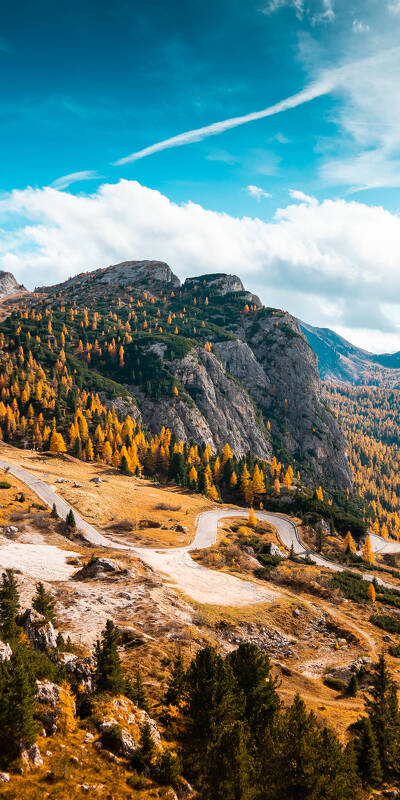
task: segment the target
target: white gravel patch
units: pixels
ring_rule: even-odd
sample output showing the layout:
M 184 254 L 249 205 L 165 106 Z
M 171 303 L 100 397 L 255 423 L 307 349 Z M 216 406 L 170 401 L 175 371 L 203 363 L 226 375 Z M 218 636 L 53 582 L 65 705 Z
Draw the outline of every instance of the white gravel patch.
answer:
M 46 581 L 64 581 L 69 579 L 76 570 L 76 566 L 65 563 L 68 558 L 80 556 L 76 552 L 62 550 L 54 545 L 38 544 L 32 544 L 10 541 L 0 545 L 0 568 L 19 570 L 30 577 Z

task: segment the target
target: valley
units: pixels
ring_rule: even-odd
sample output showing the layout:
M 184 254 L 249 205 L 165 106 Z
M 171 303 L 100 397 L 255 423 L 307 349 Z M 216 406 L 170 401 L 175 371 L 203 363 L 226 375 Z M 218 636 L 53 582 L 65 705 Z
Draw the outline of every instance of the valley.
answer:
M 363 489 L 365 436 L 350 438 L 351 422 L 358 423 L 344 388 L 320 383 L 317 362 L 296 320 L 285 312 L 267 308 L 235 276 L 215 274 L 180 282 L 164 262 L 126 262 L 84 274 L 59 285 L 5 296 L 0 324 L 0 568 L 3 572 L 0 605 L 5 610 L 13 591 L 20 612 L 2 626 L 3 685 L 13 679 L 7 668 L 21 659 L 38 688 L 27 719 L 36 731 L 31 748 L 4 759 L 4 797 L 38 799 L 47 783 L 46 798 L 68 798 L 68 789 L 59 768 L 64 762 L 73 791 L 108 797 L 110 780 L 114 800 L 135 796 L 190 800 L 210 782 L 209 760 L 203 768 L 200 742 L 192 765 L 189 756 L 197 671 L 217 669 L 209 714 L 236 658 L 264 665 L 259 692 L 273 691 L 275 724 L 284 725 L 285 715 L 313 713 L 314 737 L 328 725 L 338 751 L 336 782 L 346 779 L 354 797 L 366 797 L 347 747 L 360 748 L 358 727 L 382 651 L 395 686 L 400 679 L 400 550 L 397 511 L 388 505 L 383 468 L 375 499 Z M 49 692 L 69 696 L 69 721 L 51 731 L 38 710 L 44 680 Z M 177 707 L 166 702 L 176 670 L 183 674 Z M 149 709 L 153 745 L 144 744 L 146 725 L 143 708 Z M 388 398 L 387 432 L 395 426 L 395 408 Z M 235 713 L 250 735 L 256 717 L 245 722 L 238 705 Z M 285 792 L 281 771 L 269 779 Z M 364 414 L 365 434 L 372 419 L 369 403 Z M 250 769 L 260 769 L 261 752 Z

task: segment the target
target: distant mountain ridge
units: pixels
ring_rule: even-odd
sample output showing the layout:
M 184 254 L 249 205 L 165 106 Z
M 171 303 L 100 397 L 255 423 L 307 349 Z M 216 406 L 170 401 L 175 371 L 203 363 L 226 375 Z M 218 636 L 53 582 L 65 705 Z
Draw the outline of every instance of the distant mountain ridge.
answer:
M 388 388 L 400 388 L 400 351 L 392 354 L 374 354 L 352 344 L 329 328 L 314 327 L 300 320 L 298 320 L 310 346 L 318 358 L 318 367 L 321 379 L 341 383 L 348 383 L 354 385 L 363 385 L 380 386 Z

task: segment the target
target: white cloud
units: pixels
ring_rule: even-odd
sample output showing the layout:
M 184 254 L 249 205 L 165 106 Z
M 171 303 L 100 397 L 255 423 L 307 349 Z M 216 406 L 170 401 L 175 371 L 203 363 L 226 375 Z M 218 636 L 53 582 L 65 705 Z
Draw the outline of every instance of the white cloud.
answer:
M 394 15 L 400 14 L 400 0 L 394 0 L 394 2 L 389 2 L 387 6 L 388 12 Z
M 260 11 L 264 14 L 268 16 L 286 7 L 293 9 L 296 15 L 297 19 L 301 20 L 305 17 L 309 17 L 312 25 L 314 26 L 322 23 L 331 22 L 335 19 L 335 14 L 333 6 L 333 0 L 318 0 L 316 9 L 315 3 L 304 0 L 269 0 L 268 4 Z
M 318 203 L 317 199 L 314 197 L 306 194 L 301 191 L 297 190 L 289 189 L 289 194 L 291 198 L 310 205 L 317 205 Z
M 113 166 L 121 166 L 164 150 L 200 141 L 208 137 L 218 135 L 226 131 L 248 123 L 272 116 L 297 107 L 333 91 L 343 79 L 343 70 L 339 68 L 327 72 L 318 79 L 299 92 L 277 103 L 259 111 L 216 122 L 203 127 L 185 132 L 161 141 L 137 151 L 114 162 Z
M 270 198 L 272 195 L 269 193 L 264 191 L 262 188 L 255 185 L 248 185 L 245 189 L 249 195 L 255 198 L 259 201 L 264 197 L 265 198 Z
M 362 22 L 356 18 L 353 20 L 352 27 L 354 32 L 357 33 L 364 33 L 370 31 L 370 27 L 369 24 Z
M 3 228 L 0 244 L 0 268 L 14 272 L 18 280 L 31 288 L 36 284 L 55 283 L 81 271 L 133 258 L 166 260 L 179 276 L 225 271 L 239 274 L 249 288 L 261 296 L 267 304 L 288 308 L 292 313 L 314 324 L 353 329 L 366 348 L 374 349 L 379 334 L 379 349 L 400 348 L 400 272 L 397 265 L 400 248 L 400 218 L 381 208 L 343 200 L 326 200 L 320 203 L 305 202 L 303 193 L 296 190 L 296 202 L 278 210 L 271 223 L 250 217 L 236 218 L 224 213 L 213 212 L 193 203 L 178 205 L 159 192 L 147 188 L 134 181 L 123 180 L 116 184 L 105 184 L 90 196 L 74 195 L 49 188 L 18 191 L 0 197 L 0 224 Z
M 62 176 L 55 180 L 51 184 L 51 188 L 60 190 L 64 189 L 77 182 L 82 181 L 97 179 L 104 177 L 104 176 L 99 175 L 97 171 L 89 170 L 85 170 L 72 173 Z

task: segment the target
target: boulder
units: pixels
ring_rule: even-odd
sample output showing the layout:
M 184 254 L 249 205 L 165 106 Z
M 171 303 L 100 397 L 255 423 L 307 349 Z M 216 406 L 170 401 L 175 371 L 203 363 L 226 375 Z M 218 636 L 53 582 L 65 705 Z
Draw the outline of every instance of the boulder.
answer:
M 22 623 L 26 636 L 32 644 L 34 648 L 43 652 L 49 649 L 55 649 L 57 646 L 57 634 L 51 622 L 46 620 L 45 617 L 33 609 L 27 609 L 23 615 L 22 619 Z
M 7 538 L 12 539 L 16 539 L 19 531 L 18 527 L 11 525 L 7 525 L 4 530 L 4 534 Z
M 128 576 L 131 574 L 130 570 L 124 568 L 117 562 L 111 559 L 103 557 L 92 557 L 82 568 L 75 573 L 74 578 L 79 580 L 102 578 L 112 575 L 123 575 Z
M 187 780 L 183 776 L 179 776 L 176 782 L 175 787 L 176 793 L 179 800 L 192 800 L 196 795 L 195 791 Z
M 2 662 L 9 661 L 12 655 L 12 650 L 9 644 L 10 643 L 4 643 L 4 642 L 0 640 L 0 662 Z
M 42 707 L 39 712 L 40 719 L 43 724 L 46 734 L 51 735 L 55 734 L 58 729 L 58 725 L 62 712 L 64 700 L 66 700 L 66 691 L 60 686 L 47 680 L 43 681 L 37 681 L 38 692 L 37 697 L 37 702 Z M 72 711 L 76 712 L 75 703 Z
M 10 781 L 10 777 L 9 773 L 4 772 L 0 772 L 0 783 L 5 783 Z
M 35 767 L 39 767 L 43 766 L 43 759 L 40 752 L 38 745 L 35 743 L 27 747 L 21 744 L 20 752 L 20 756 L 25 769 L 29 771 L 31 767 L 31 765 Z
M 90 693 L 93 689 L 95 666 L 95 660 L 91 657 L 78 658 L 76 655 L 69 653 L 64 653 L 60 655 L 60 660 L 65 666 L 67 673 L 74 675 L 81 689 L 80 695 Z

